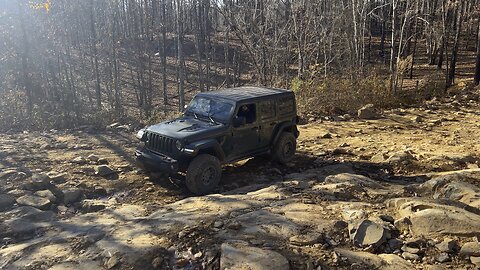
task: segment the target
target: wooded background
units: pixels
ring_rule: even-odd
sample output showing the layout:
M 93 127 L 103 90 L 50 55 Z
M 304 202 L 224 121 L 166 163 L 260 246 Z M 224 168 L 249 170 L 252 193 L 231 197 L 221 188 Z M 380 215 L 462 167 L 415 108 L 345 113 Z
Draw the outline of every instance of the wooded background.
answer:
M 426 84 L 442 81 L 431 94 L 441 94 L 460 76 L 478 85 L 480 78 L 480 0 L 205 0 L 44 0 L 40 1 L 0 0 L 0 130 L 32 128 L 41 129 L 71 127 L 86 124 L 102 125 L 115 120 L 149 120 L 182 108 L 195 92 L 248 84 L 292 88 L 301 96 L 303 90 L 306 94 L 302 100 L 307 103 L 322 95 L 331 102 L 341 90 L 347 98 L 335 104 L 347 103 L 356 95 L 368 100 L 375 94 L 388 97 L 414 95 Z M 313 111 L 321 109 L 322 103 L 308 107 Z M 436 70 L 434 80 L 424 79 Z M 403 80 L 414 80 L 409 89 Z M 354 107 L 343 106 L 343 112 Z

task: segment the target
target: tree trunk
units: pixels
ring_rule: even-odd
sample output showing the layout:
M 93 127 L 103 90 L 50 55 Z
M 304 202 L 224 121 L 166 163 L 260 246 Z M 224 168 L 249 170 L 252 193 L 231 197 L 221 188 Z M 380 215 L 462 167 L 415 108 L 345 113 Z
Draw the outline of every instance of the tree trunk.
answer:
M 460 36 L 462 28 L 463 17 L 464 13 L 464 3 L 463 0 L 458 8 L 457 6 L 455 21 L 456 19 L 456 23 L 454 43 L 452 48 L 452 52 L 450 64 L 450 67 L 447 80 L 447 87 L 449 87 L 453 85 L 455 78 L 455 74 L 458 55 L 459 46 L 460 40 Z
M 474 80 L 474 84 L 476 85 L 480 85 L 480 20 L 479 22 L 477 36 L 477 49 L 476 66 L 476 70 Z
M 161 54 L 162 76 L 162 84 L 163 92 L 162 90 L 163 95 L 164 111 L 167 112 L 168 99 L 167 70 L 167 64 L 166 45 L 167 41 L 166 32 L 166 25 L 167 21 L 166 14 L 166 0 L 162 0 L 162 13 L 161 40 Z
M 179 105 L 179 111 L 183 111 L 185 103 L 184 85 L 185 69 L 184 71 L 185 63 L 184 65 L 183 42 L 183 29 L 182 10 L 183 0 L 177 0 L 177 15 L 176 13 L 177 19 L 176 23 L 177 25 L 177 58 L 178 78 L 178 82 L 177 80 L 178 85 Z
M 202 93 L 204 91 L 204 87 L 203 66 L 202 60 L 203 50 L 204 46 L 201 46 L 201 42 L 202 36 L 202 21 L 201 8 L 201 4 L 199 0 L 198 0 L 194 3 L 196 4 L 195 8 L 196 18 L 196 26 L 194 27 L 195 31 L 195 43 L 197 58 L 197 70 L 198 76 L 197 76 L 199 85 L 199 89 Z
M 395 40 L 396 24 L 396 20 L 395 22 L 396 16 L 397 0 L 392 0 L 392 28 L 391 39 L 390 58 L 390 72 L 392 73 L 392 77 L 393 76 L 395 65 L 394 61 L 395 57 L 395 50 L 394 52 L 395 46 Z
M 21 55 L 23 81 L 27 102 L 26 107 L 28 116 L 30 116 L 33 108 L 32 86 L 28 64 L 28 55 L 30 50 L 29 41 L 28 41 L 26 29 L 23 15 L 24 11 L 23 12 L 20 2 L 19 4 L 20 22 L 22 30 L 23 48 Z
M 91 37 L 91 41 L 92 55 L 94 63 L 95 88 L 96 100 L 96 105 L 98 110 L 101 110 L 102 106 L 101 95 L 101 86 L 99 70 L 98 52 L 97 47 L 97 38 L 95 22 L 94 7 L 94 1 L 92 0 L 90 2 L 91 7 L 90 14 L 90 23 Z
M 382 12 L 382 18 L 381 35 L 380 50 L 380 54 L 383 60 L 384 64 L 386 64 L 386 54 L 385 50 L 386 32 L 387 15 L 386 12 L 386 1 L 388 0 L 384 0 L 383 3 L 383 7 L 381 8 Z

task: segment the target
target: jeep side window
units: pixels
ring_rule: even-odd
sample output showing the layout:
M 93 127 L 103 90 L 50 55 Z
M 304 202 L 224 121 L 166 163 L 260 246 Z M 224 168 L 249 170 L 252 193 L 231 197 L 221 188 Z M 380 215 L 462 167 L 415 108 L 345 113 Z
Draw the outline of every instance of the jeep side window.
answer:
M 255 122 L 256 120 L 256 108 L 255 104 L 243 104 L 245 105 L 241 105 L 238 111 L 237 116 L 240 117 L 245 117 L 246 119 L 246 124 L 250 124 Z
M 278 101 L 278 110 L 280 115 L 287 115 L 295 111 L 294 99 L 287 97 L 285 98 L 280 98 Z
M 275 117 L 275 104 L 274 100 L 269 100 L 267 101 L 263 101 L 258 104 L 259 110 L 259 118 L 262 120 L 270 119 L 274 117 Z

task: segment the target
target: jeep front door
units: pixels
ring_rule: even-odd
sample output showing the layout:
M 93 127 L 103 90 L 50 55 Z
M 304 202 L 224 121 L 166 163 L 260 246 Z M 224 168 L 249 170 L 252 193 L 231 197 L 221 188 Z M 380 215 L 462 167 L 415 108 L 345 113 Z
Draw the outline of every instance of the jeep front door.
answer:
M 252 103 L 253 104 L 246 104 L 240 105 L 236 112 L 236 117 L 241 118 L 245 118 L 245 122 L 239 126 L 233 128 L 233 153 L 235 157 L 239 157 L 248 154 L 252 152 L 258 148 L 259 140 L 260 136 L 259 135 L 259 125 L 257 119 L 257 111 L 256 104 Z

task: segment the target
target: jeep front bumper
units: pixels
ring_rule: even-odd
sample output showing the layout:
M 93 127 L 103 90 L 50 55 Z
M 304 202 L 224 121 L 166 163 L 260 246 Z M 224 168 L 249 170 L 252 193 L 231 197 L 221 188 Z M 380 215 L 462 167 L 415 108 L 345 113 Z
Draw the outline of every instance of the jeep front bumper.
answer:
M 178 161 L 166 156 L 159 154 L 153 152 L 145 148 L 140 148 L 142 149 L 137 149 L 135 153 L 137 166 L 145 170 L 153 172 L 162 172 L 169 173 L 173 174 L 178 172 L 179 167 L 178 165 Z

